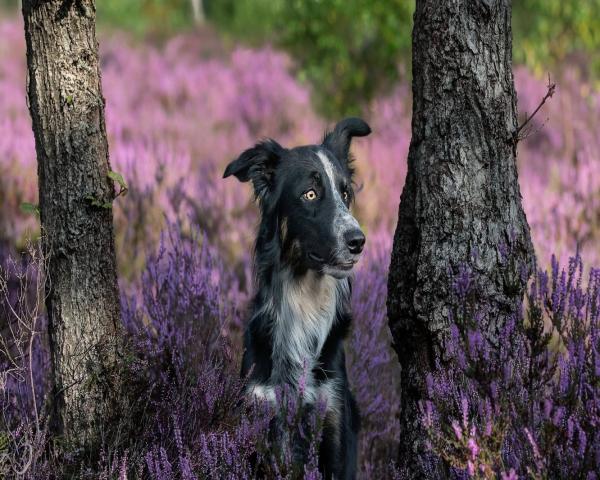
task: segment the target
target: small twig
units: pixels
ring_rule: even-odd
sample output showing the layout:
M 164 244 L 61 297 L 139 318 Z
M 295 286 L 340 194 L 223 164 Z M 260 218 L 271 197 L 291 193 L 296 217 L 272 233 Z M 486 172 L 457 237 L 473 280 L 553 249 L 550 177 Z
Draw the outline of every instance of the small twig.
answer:
M 556 83 L 551 82 L 550 76 L 548 73 L 548 80 L 547 91 L 545 95 L 542 99 L 540 103 L 531 115 L 529 115 L 526 119 L 517 129 L 515 133 L 515 137 L 517 141 L 521 140 L 523 137 L 519 135 L 523 128 L 528 124 L 541 108 L 549 98 L 550 98 L 554 95 L 556 88 Z
M 531 136 L 536 134 L 542 130 L 545 126 L 549 120 L 548 116 L 541 124 L 538 128 L 534 128 L 531 124 L 526 127 L 518 137 L 518 140 L 523 140 Z

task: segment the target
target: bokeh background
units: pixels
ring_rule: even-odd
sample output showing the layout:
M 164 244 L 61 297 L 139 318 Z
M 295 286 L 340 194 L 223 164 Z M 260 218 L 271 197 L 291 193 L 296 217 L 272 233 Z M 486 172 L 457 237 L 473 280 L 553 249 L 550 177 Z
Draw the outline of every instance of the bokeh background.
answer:
M 385 319 L 385 280 L 398 205 L 406 173 L 411 121 L 411 35 L 414 0 L 203 0 L 98 0 L 98 31 L 112 170 L 122 173 L 130 187 L 128 195 L 117 200 L 114 207 L 121 286 L 128 295 L 141 297 L 146 259 L 158 247 L 162 230 L 173 221 L 184 231 L 196 226 L 227 274 L 227 288 L 221 293 L 237 311 L 223 332 L 238 349 L 243 312 L 252 291 L 251 252 L 257 217 L 249 186 L 220 178 L 227 163 L 262 137 L 272 137 L 286 147 L 318 142 L 326 129 L 347 114 L 360 115 L 372 125 L 373 135 L 354 141 L 358 185 L 356 214 L 367 234 L 366 253 L 357 276 L 355 297 L 356 323 L 350 349 L 351 374 L 366 424 L 361 447 L 363 472 L 373 472 L 393 454 L 397 437 L 397 363 L 393 356 Z M 519 143 L 518 157 L 521 191 L 540 266 L 548 265 L 552 253 L 564 260 L 579 249 L 586 264 L 600 266 L 600 0 L 515 0 L 513 8 L 513 44 L 514 72 L 521 121 L 534 110 L 547 91 L 548 75 L 557 85 L 556 93 L 533 119 L 527 138 Z M 37 204 L 36 157 L 25 93 L 26 70 L 23 26 L 16 1 L 0 0 L 0 248 L 5 254 L 21 250 L 29 237 L 38 235 L 38 219 L 24 203 Z

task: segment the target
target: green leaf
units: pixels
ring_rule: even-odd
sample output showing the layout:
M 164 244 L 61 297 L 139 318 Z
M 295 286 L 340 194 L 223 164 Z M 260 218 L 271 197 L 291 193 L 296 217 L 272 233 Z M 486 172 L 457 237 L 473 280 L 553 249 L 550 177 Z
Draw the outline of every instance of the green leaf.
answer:
M 95 207 L 107 209 L 111 209 L 112 207 L 112 203 L 108 202 L 103 202 L 100 200 L 92 196 L 86 196 L 85 198 L 90 204 L 91 205 Z
M 112 171 L 108 171 L 108 177 L 119 184 L 119 185 L 123 191 L 127 191 L 128 190 L 128 186 L 123 177 L 120 173 Z
M 39 216 L 40 213 L 38 205 L 27 202 L 23 202 L 20 206 L 20 210 L 24 213 Z
M 86 196 L 85 199 L 93 206 L 99 207 L 103 204 L 97 199 L 92 196 Z

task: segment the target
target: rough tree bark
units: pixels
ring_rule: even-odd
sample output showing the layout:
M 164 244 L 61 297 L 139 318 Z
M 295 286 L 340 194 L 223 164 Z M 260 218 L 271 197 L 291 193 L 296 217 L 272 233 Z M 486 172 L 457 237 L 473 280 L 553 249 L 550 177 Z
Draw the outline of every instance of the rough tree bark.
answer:
M 532 264 L 533 252 L 528 225 L 522 207 L 516 167 L 516 145 L 517 111 L 512 69 L 511 0 L 416 0 L 413 36 L 413 105 L 412 136 L 408 159 L 408 174 L 401 198 L 390 269 L 388 305 L 389 323 L 401 365 L 402 410 L 401 419 L 402 430 L 400 460 L 409 478 L 427 478 L 418 461 L 423 446 L 418 415 L 418 401 L 422 398 L 425 374 L 432 368 L 432 359 L 448 327 L 452 300 L 448 271 L 463 263 L 470 263 L 478 277 L 480 300 L 486 304 L 489 319 L 497 326 L 518 308 Z M 521 265 L 523 275 L 514 274 L 508 279 L 507 265 Z M 502 244 L 510 245 L 508 261 L 502 263 L 499 249 Z M 488 332 L 492 341 L 496 330 L 492 327 Z
M 117 281 L 111 203 L 114 197 L 114 185 L 107 175 L 110 169 L 95 27 L 95 5 L 93 0 L 22 0 L 27 50 L 28 80 L 27 90 L 38 161 L 39 197 L 44 252 L 48 259 L 47 309 L 49 322 L 54 388 L 54 427 L 69 441 L 89 446 L 102 423 L 111 412 L 110 397 L 110 373 L 115 360 L 120 328 L 120 307 Z

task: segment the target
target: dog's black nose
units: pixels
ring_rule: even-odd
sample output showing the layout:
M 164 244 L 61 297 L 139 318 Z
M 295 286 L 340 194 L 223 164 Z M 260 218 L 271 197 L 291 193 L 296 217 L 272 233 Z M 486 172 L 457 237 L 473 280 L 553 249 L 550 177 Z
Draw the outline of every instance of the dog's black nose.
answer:
M 362 251 L 366 240 L 365 236 L 362 231 L 358 229 L 347 231 L 344 236 L 349 251 L 353 254 L 360 254 Z

